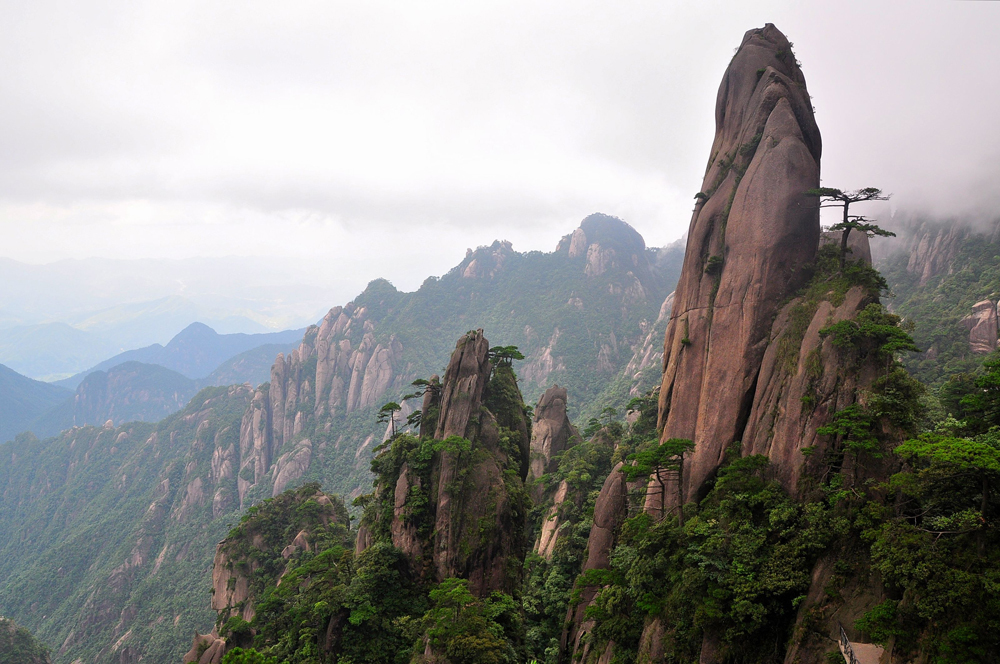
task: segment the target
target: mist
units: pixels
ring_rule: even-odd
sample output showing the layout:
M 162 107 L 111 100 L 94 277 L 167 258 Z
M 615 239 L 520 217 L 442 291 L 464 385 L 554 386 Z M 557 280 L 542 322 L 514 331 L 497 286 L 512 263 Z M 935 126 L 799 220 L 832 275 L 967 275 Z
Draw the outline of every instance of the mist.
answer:
M 626 219 L 654 246 L 674 241 L 686 231 L 694 194 L 699 188 L 714 130 L 713 110 L 719 78 L 746 30 L 772 21 L 792 39 L 809 84 L 824 140 L 823 184 L 843 188 L 878 186 L 895 195 L 884 211 L 956 218 L 989 218 L 1000 205 L 995 166 L 1000 155 L 1000 136 L 992 129 L 1000 100 L 994 67 L 1000 60 L 1000 5 L 987 2 L 883 2 L 815 3 L 543 3 L 272 3 L 114 2 L 7 3 L 0 10 L 0 88 L 6 101 L 0 110 L 0 221 L 7 240 L 0 255 L 34 264 L 72 258 L 161 259 L 231 256 L 256 258 L 263 272 L 280 259 L 324 265 L 315 280 L 336 305 L 351 289 L 381 275 L 406 290 L 458 263 L 466 248 L 508 238 L 518 250 L 550 250 L 588 214 L 598 210 Z

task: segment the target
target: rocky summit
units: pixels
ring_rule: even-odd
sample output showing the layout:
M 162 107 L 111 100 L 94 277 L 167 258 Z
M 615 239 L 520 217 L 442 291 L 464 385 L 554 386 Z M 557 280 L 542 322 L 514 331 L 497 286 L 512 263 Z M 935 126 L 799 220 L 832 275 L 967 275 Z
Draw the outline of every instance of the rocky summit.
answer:
M 805 192 L 819 186 L 821 142 L 804 76 L 794 59 L 788 39 L 771 24 L 747 32 L 720 85 L 716 105 L 716 132 L 706 174 L 689 229 L 687 247 L 664 344 L 663 376 L 660 395 L 663 438 L 687 438 L 695 441 L 695 449 L 685 478 L 684 497 L 693 496 L 722 461 L 727 445 L 742 438 L 756 395 L 762 363 L 778 308 L 808 280 L 808 265 L 815 259 L 820 233 L 818 203 Z

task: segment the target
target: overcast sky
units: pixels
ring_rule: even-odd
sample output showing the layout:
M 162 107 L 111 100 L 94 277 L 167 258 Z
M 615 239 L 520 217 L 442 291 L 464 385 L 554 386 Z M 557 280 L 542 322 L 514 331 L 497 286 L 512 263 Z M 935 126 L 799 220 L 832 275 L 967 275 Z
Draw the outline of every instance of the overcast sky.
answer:
M 518 250 L 549 250 L 585 216 L 596 210 L 620 216 L 641 231 L 650 246 L 666 244 L 684 234 L 713 140 L 715 95 L 724 69 L 746 30 L 772 21 L 792 40 L 805 73 L 824 140 L 823 184 L 847 188 L 875 185 L 894 193 L 893 206 L 941 215 L 991 215 L 1000 210 L 1000 71 L 1000 2 L 904 1 L 824 2 L 512 2 L 262 2 L 12 1 L 0 1 L 0 255 L 29 262 L 88 257 L 280 256 L 324 263 L 323 275 L 340 271 L 358 283 L 384 275 L 405 290 L 459 262 L 466 248 L 508 238 Z

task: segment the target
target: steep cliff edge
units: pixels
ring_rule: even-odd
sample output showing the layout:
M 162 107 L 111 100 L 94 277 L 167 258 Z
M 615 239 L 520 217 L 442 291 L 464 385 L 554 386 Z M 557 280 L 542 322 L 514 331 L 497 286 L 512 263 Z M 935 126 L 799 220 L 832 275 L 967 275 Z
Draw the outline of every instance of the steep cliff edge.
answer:
M 351 549 L 348 514 L 341 498 L 320 492 L 317 484 L 307 484 L 295 490 L 290 490 L 250 508 L 238 524 L 217 547 L 213 563 L 211 608 L 219 614 L 215 628 L 208 634 L 195 633 L 191 649 L 181 660 L 186 664 L 217 664 L 228 650 L 236 646 L 248 646 L 254 632 L 250 625 L 256 616 L 258 603 L 269 599 L 285 577 L 317 554 L 338 547 L 340 551 Z
M 19 626 L 13 621 L 0 615 L 0 656 L 5 664 L 52 664 L 48 649 L 42 644 L 27 630 Z

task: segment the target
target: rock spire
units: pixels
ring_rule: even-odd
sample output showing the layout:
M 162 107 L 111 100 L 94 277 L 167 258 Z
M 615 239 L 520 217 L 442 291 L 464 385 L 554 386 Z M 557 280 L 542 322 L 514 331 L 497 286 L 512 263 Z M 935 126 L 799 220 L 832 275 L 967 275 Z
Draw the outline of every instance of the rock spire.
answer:
M 728 446 L 742 438 L 753 401 L 761 364 L 778 308 L 803 285 L 817 249 L 820 233 L 818 205 L 805 191 L 819 186 L 821 141 L 804 78 L 786 37 L 771 23 L 747 32 L 724 76 L 717 98 L 716 132 L 708 167 L 690 224 L 685 259 L 666 334 L 660 404 L 661 439 L 686 438 L 696 442 L 685 476 L 685 500 L 691 499 L 720 464 Z

